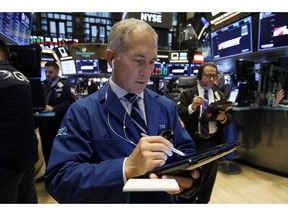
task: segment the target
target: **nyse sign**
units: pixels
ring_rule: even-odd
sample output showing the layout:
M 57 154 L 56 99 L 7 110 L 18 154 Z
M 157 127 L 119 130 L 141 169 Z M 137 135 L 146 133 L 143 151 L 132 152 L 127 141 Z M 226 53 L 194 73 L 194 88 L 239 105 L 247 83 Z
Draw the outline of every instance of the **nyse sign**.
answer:
M 132 17 L 143 20 L 144 21 L 148 23 L 153 27 L 169 29 L 172 27 L 172 14 L 168 12 L 164 13 L 156 12 L 151 12 L 131 13 L 129 11 L 128 16 L 128 17 Z
M 158 23 L 162 23 L 162 14 L 158 14 L 146 13 L 141 13 L 141 20 L 148 22 Z

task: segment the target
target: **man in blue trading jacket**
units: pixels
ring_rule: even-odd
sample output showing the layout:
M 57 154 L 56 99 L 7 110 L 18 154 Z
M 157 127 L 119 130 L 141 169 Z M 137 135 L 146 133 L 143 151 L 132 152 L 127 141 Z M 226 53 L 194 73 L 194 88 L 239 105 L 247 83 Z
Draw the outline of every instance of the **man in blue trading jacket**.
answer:
M 214 87 L 214 81 L 217 77 L 217 65 L 212 62 L 208 62 L 201 65 L 198 72 L 197 83 L 189 89 L 182 92 L 180 96 L 180 100 L 177 105 L 179 111 L 179 115 L 190 135 L 195 142 L 196 150 L 200 152 L 208 149 L 224 142 L 224 136 L 223 131 L 224 127 L 230 124 L 232 120 L 231 114 L 221 111 L 216 115 L 214 120 L 208 121 L 207 129 L 209 133 L 204 135 L 201 131 L 201 124 L 203 123 L 198 120 L 202 114 L 202 109 L 205 101 L 209 104 L 213 102 L 220 101 L 225 102 L 227 98 L 224 93 Z M 202 165 L 203 181 L 198 191 L 197 203 L 208 203 L 212 192 L 217 173 L 218 165 L 218 159 L 203 166 Z M 204 92 L 207 91 L 207 98 L 205 99 Z
M 51 117 L 39 117 L 35 118 L 35 121 L 38 122 L 39 129 L 39 133 L 41 138 L 43 154 L 45 162 L 47 166 L 50 154 L 54 139 L 57 134 L 60 125 L 67 110 L 72 103 L 75 102 L 75 97 L 71 91 L 69 84 L 64 82 L 58 75 L 59 73 L 59 65 L 55 62 L 47 62 L 45 65 L 46 80 L 43 81 L 43 85 L 46 103 L 46 109 L 42 112 L 55 112 L 55 116 Z
M 157 59 L 157 44 L 158 36 L 152 27 L 143 21 L 135 19 L 127 19 L 121 21 L 113 26 L 109 36 L 106 57 L 113 70 L 112 75 L 107 83 L 95 93 L 71 105 L 64 118 L 54 143 L 45 177 L 46 188 L 53 197 L 60 203 L 170 203 L 180 201 L 184 199 L 189 199 L 197 187 L 200 179 L 200 172 L 196 170 L 189 171 L 184 175 L 157 176 L 151 173 L 149 178 L 175 178 L 181 190 L 174 192 L 123 192 L 123 187 L 127 180 L 143 175 L 155 168 L 163 165 L 175 157 L 171 150 L 173 145 L 187 154 L 195 153 L 193 141 L 186 130 L 182 128 L 178 118 L 177 106 L 170 100 L 156 93 L 145 88 L 149 80 L 154 67 L 154 63 Z M 141 137 L 130 115 L 132 105 L 124 96 L 129 93 L 136 94 L 140 111 L 147 125 L 147 136 Z M 173 143 L 158 134 L 165 130 L 172 130 L 175 134 Z

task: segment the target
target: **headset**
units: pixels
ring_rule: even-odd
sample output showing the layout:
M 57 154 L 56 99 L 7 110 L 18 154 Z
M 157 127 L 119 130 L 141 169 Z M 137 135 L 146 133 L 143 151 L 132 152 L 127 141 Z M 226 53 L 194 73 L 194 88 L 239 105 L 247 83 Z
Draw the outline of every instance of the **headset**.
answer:
M 135 142 L 134 142 L 127 136 L 126 131 L 126 124 L 125 126 L 127 116 L 128 114 L 128 110 L 130 110 L 135 100 L 137 100 L 139 96 L 137 95 L 133 101 L 131 102 L 127 108 L 125 107 L 124 107 L 126 111 L 124 115 L 122 127 L 123 132 L 124 136 L 124 137 L 117 133 L 113 128 L 110 122 L 110 114 L 108 110 L 107 111 L 107 124 L 113 133 L 120 138 L 126 141 L 135 146 L 136 146 Z M 109 82 L 108 80 L 108 85 L 105 94 L 105 101 L 107 101 L 108 95 L 108 90 L 110 86 Z M 112 67 L 113 65 L 112 71 L 114 68 L 114 58 L 112 61 Z
M 198 72 L 197 76 L 198 80 L 202 80 L 201 79 L 203 75 L 204 68 L 204 64 L 201 64 L 199 70 L 198 68 Z
M 203 76 L 204 68 L 207 66 L 212 66 L 216 68 L 216 72 L 218 73 L 217 65 L 215 63 L 211 62 L 209 62 L 201 64 L 199 69 L 198 72 L 197 76 L 198 80 L 201 80 Z
M 112 59 L 112 66 L 111 64 L 112 70 L 112 74 L 114 71 L 114 59 Z

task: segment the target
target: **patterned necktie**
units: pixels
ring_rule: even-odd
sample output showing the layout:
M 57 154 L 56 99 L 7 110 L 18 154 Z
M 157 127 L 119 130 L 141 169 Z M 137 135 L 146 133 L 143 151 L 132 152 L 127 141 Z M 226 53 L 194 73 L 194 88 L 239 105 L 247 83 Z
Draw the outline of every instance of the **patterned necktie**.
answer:
M 142 115 L 141 114 L 138 104 L 137 99 L 137 95 L 129 93 L 130 94 L 125 95 L 124 97 L 129 100 L 132 105 L 130 116 L 140 135 L 142 133 L 147 134 L 147 127 Z
M 207 138 L 209 134 L 209 126 L 208 121 L 201 121 L 201 133 L 204 138 Z M 204 90 L 204 99 L 205 99 L 204 103 L 202 107 L 202 114 L 205 111 L 209 104 L 208 90 Z

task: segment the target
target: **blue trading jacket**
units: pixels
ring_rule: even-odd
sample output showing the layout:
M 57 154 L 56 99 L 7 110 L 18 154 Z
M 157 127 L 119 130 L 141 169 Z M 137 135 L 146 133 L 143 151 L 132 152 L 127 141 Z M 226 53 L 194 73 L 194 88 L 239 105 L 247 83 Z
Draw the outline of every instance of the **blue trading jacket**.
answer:
M 135 202 L 144 203 L 167 203 L 171 202 L 171 196 L 165 192 L 150 192 L 130 193 L 122 191 L 124 184 L 122 169 L 124 158 L 131 154 L 135 146 L 127 141 L 128 138 L 137 143 L 140 138 L 135 127 L 128 114 L 124 123 L 125 109 L 107 83 L 100 90 L 93 94 L 72 104 L 68 110 L 54 142 L 45 177 L 46 186 L 50 194 L 60 203 L 131 203 Z M 146 114 L 148 129 L 148 135 L 159 135 L 161 131 L 169 129 L 174 131 L 174 146 L 188 154 L 194 154 L 194 143 L 185 129 L 181 127 L 178 118 L 178 112 L 174 103 L 165 97 L 161 96 L 150 90 L 145 89 L 144 93 Z M 176 157 L 174 153 L 171 158 Z M 123 130 L 126 130 L 126 137 Z M 126 129 L 123 128 L 125 122 Z

